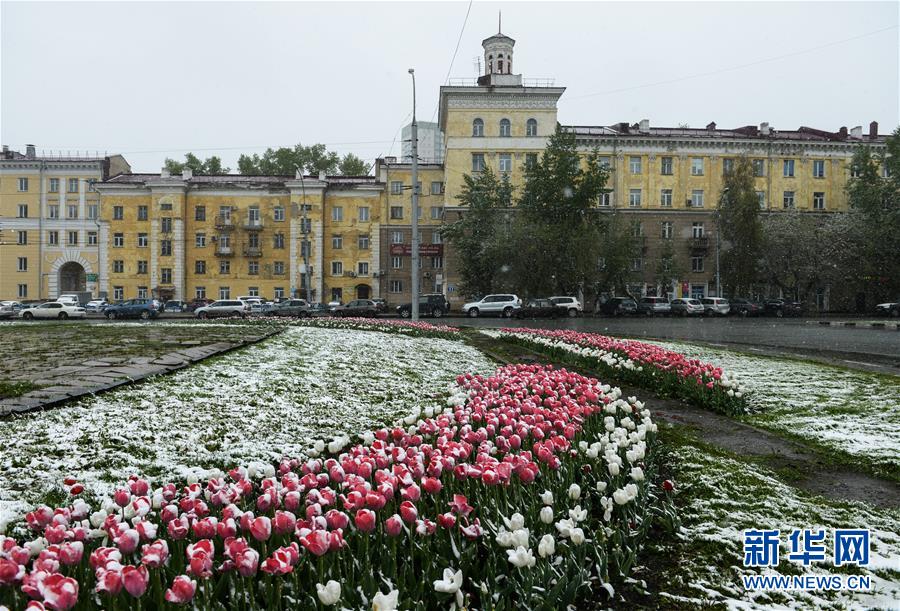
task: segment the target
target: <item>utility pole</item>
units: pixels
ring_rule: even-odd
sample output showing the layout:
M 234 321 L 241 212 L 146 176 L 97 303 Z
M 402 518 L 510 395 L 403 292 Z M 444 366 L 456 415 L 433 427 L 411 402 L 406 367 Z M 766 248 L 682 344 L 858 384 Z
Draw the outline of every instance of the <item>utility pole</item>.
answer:
M 722 298 L 720 280 L 720 211 L 723 199 L 729 191 L 728 187 L 725 187 L 721 193 L 717 203 L 715 217 L 716 215 L 716 241 L 715 245 L 716 267 L 716 298 Z
M 301 207 L 302 214 L 301 221 L 302 225 L 301 230 L 302 237 L 301 248 L 304 264 L 304 273 L 306 289 L 306 303 L 311 306 L 311 276 L 309 264 L 310 244 L 308 237 L 309 231 L 309 227 L 308 210 L 306 202 L 304 175 L 303 168 L 299 168 L 302 198 Z
M 411 320 L 415 321 L 419 319 L 419 249 L 418 226 L 418 163 L 417 140 L 417 128 L 415 102 L 415 80 L 414 69 L 410 68 L 408 72 L 412 76 L 413 94 L 413 108 L 411 130 L 411 139 L 412 167 L 411 171 L 412 191 L 411 252 Z

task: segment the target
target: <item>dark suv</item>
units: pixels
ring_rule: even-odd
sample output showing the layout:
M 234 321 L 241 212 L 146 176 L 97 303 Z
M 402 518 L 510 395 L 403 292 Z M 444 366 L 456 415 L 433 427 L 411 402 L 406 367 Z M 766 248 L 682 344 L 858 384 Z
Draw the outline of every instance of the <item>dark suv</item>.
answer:
M 791 301 L 783 299 L 776 299 L 765 302 L 764 307 L 764 314 L 777 317 L 794 316 L 801 316 L 803 311 L 803 307 L 801 302 Z
M 159 315 L 159 310 L 153 299 L 132 299 L 108 306 L 104 312 L 105 316 L 109 319 L 128 318 L 139 318 L 146 320 L 157 318 Z
M 439 318 L 450 312 L 450 304 L 443 294 L 425 294 L 420 296 L 419 303 L 419 312 L 420 316 L 427 316 Z M 411 316 L 412 304 L 408 303 L 396 306 L 396 311 L 401 318 L 408 318 Z
M 614 316 L 631 315 L 637 313 L 637 304 L 633 299 L 626 297 L 614 297 L 599 306 L 599 310 L 601 314 Z

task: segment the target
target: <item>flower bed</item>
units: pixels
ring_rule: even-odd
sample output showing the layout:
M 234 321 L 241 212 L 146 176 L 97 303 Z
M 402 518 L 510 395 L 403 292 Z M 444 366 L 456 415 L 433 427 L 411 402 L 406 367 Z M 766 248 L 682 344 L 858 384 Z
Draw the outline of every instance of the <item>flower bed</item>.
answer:
M 628 573 L 646 533 L 659 516 L 671 524 L 670 481 L 655 485 L 655 425 L 639 400 L 621 398 L 619 390 L 562 369 L 532 365 L 505 366 L 489 377 L 469 374 L 457 376 L 458 390 L 445 410 L 365 435 L 363 443 L 325 458 L 284 460 L 269 470 L 232 469 L 228 475 L 185 486 L 168 484 L 156 489 L 134 476 L 97 509 L 78 498 L 82 487 L 73 478 L 65 481 L 72 499 L 61 508 L 40 507 L 26 516 L 27 540 L 0 537 L 0 604 L 22 607 L 29 598 L 53 608 L 144 605 L 189 604 L 199 608 L 315 608 L 319 605 L 377 609 L 466 607 L 479 608 L 562 607 L 589 594 L 588 589 L 613 592 L 614 584 Z
M 661 394 L 680 398 L 702 407 L 732 415 L 746 412 L 746 399 L 743 386 L 735 376 L 727 374 L 719 367 L 649 343 L 614 338 L 597 334 L 562 330 L 551 330 L 524 328 L 503 328 L 499 332 L 481 331 L 487 334 L 506 338 L 570 362 L 587 366 L 624 383 L 637 385 Z
M 348 329 L 385 332 L 401 334 L 416 337 L 435 337 L 447 339 L 459 339 L 459 328 L 443 325 L 437 325 L 420 321 L 411 321 L 387 319 L 352 317 L 344 318 L 311 318 L 298 320 L 292 323 L 301 326 L 307 326 L 325 328 Z

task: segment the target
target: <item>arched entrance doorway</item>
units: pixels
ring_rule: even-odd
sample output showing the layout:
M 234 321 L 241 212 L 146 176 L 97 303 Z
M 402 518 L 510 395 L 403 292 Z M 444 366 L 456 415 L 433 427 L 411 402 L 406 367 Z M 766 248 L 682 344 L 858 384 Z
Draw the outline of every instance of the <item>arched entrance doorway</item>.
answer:
M 371 289 L 369 285 L 364 284 L 360 284 L 356 286 L 356 299 L 369 299 L 370 297 Z
M 86 292 L 86 273 L 84 268 L 80 263 L 70 261 L 64 264 L 59 270 L 59 294 L 65 293 Z

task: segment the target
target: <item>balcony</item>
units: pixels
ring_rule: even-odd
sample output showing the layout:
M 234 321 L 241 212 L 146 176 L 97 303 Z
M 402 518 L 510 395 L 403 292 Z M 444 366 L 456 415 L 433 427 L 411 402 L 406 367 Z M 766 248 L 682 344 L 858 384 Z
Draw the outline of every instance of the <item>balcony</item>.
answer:
M 243 226 L 244 229 L 250 231 L 261 231 L 263 228 L 263 223 L 261 218 L 254 218 L 248 217 L 244 219 Z
M 232 230 L 236 227 L 233 218 L 229 215 L 217 215 L 215 218 L 215 227 L 220 230 Z
M 243 246 L 243 255 L 246 257 L 252 257 L 254 258 L 262 256 L 262 252 L 260 246 Z
M 704 236 L 702 237 L 695 237 L 691 238 L 690 243 L 690 247 L 691 251 L 698 252 L 703 252 L 708 250 L 709 246 L 709 237 Z
M 234 249 L 229 246 L 218 245 L 215 250 L 215 255 L 219 257 L 229 257 L 234 256 Z

